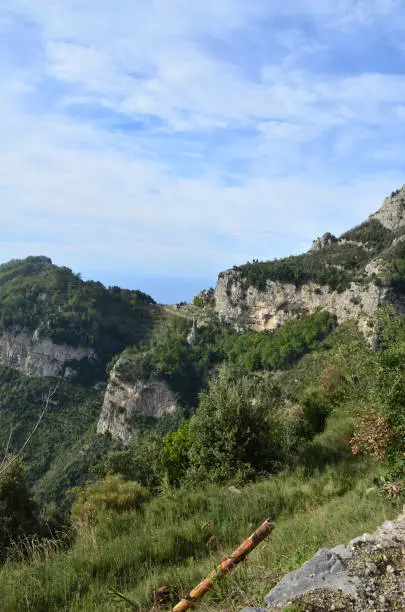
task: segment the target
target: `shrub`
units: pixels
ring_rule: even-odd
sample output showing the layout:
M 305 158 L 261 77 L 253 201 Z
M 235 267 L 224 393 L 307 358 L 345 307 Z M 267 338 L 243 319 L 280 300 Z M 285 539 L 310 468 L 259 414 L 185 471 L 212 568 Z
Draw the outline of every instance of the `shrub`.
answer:
M 305 436 L 311 438 L 316 434 L 322 432 L 325 428 L 327 419 L 331 411 L 331 407 L 329 399 L 324 391 L 319 388 L 310 388 L 305 390 L 301 399 L 301 406 L 303 413 L 304 424 L 303 425 L 303 432 Z
M 132 510 L 139 510 L 144 503 L 149 499 L 149 492 L 143 487 L 136 482 L 125 481 L 123 477 L 119 475 L 110 475 L 97 482 L 88 484 L 82 488 L 77 488 L 73 490 L 75 500 L 72 506 L 71 515 L 72 521 L 80 530 L 84 531 L 96 525 L 105 513 L 113 512 L 120 513 Z
M 179 486 L 184 478 L 189 465 L 189 451 L 192 445 L 192 438 L 190 432 L 190 422 L 186 421 L 180 425 L 179 429 L 175 432 L 170 432 L 163 438 L 163 459 L 169 485 L 174 486 Z
M 381 460 L 385 458 L 392 436 L 388 425 L 381 416 L 380 417 L 372 407 L 367 413 L 357 413 L 355 420 L 355 435 L 350 439 L 350 444 L 353 454 L 357 455 L 361 452 L 370 455 L 376 459 Z
M 3 465 L 0 479 L 0 559 L 4 559 L 7 554 L 7 549 L 10 544 L 28 535 L 32 535 L 39 531 L 39 523 L 37 517 L 37 509 L 26 483 L 26 472 L 24 466 L 20 460 L 16 460 L 10 455 Z
M 234 477 L 246 479 L 256 471 L 264 471 L 271 468 L 276 458 L 276 445 L 272 446 L 272 421 L 280 395 L 278 387 L 269 378 L 261 379 L 246 376 L 240 377 L 228 367 L 221 367 L 219 374 L 211 380 L 209 391 L 201 396 L 199 407 L 190 422 L 190 433 L 193 439 L 189 451 L 190 465 L 189 475 L 192 479 L 201 482 L 224 481 Z

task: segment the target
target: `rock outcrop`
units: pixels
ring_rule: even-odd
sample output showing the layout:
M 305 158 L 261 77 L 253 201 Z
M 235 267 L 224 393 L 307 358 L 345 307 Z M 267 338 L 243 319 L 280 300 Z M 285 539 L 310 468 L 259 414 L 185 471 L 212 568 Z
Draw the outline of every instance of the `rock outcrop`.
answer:
M 143 415 L 149 417 L 160 417 L 175 412 L 177 405 L 177 398 L 166 382 L 162 380 L 152 376 L 146 381 L 142 380 L 131 382 L 122 379 L 118 373 L 125 357 L 121 357 L 113 368 L 105 394 L 101 412 L 97 427 L 97 433 L 102 434 L 109 432 L 112 437 L 127 444 L 136 432 L 136 417 Z
M 396 521 L 387 521 L 372 534 L 366 534 L 351 541 L 347 546 L 341 545 L 331 549 L 322 549 L 299 569 L 285 576 L 265 597 L 268 608 L 246 608 L 241 612 L 263 612 L 270 610 L 281 610 L 288 606 L 295 605 L 298 609 L 324 611 L 334 610 L 360 612 L 367 610 L 386 612 L 405 610 L 405 506 L 402 513 Z
M 327 232 L 313 241 L 312 245 L 311 250 L 321 250 L 328 247 L 337 242 L 338 239 L 332 234 L 329 232 Z
M 374 313 L 379 306 L 392 302 L 393 298 L 387 288 L 372 282 L 363 285 L 352 283 L 348 289 L 341 293 L 331 291 L 328 287 L 311 282 L 298 287 L 293 284 L 276 281 L 268 281 L 265 292 L 251 286 L 246 289 L 239 273 L 233 270 L 222 274 L 218 281 L 216 289 L 216 312 L 228 322 L 241 329 L 251 329 L 255 331 L 262 331 L 274 329 L 285 323 L 289 319 L 302 315 L 314 313 L 318 308 L 325 309 L 336 315 L 339 322 L 354 317 L 361 319 L 365 326 L 368 317 Z
M 344 269 L 351 279 L 340 292 L 313 281 L 297 284 L 268 279 L 261 282 L 260 288 L 250 285 L 244 276 L 243 267 L 231 269 L 220 274 L 215 291 L 215 311 L 224 319 L 237 328 L 261 331 L 277 328 L 291 318 L 312 313 L 318 308 L 327 310 L 336 315 L 339 322 L 353 317 L 358 319 L 362 328 L 366 329 L 367 320 L 380 306 L 393 303 L 405 311 L 405 297 L 394 293 L 387 281 L 387 265 L 389 261 L 382 262 L 380 249 L 386 249 L 397 244 L 404 239 L 405 217 L 405 186 L 386 199 L 378 212 L 368 218 L 368 222 L 381 222 L 381 232 L 392 233 L 392 241 L 384 244 L 381 248 L 378 244 L 378 229 L 374 228 L 374 242 L 369 243 L 367 235 L 363 236 L 363 241 L 347 238 L 347 234 L 338 239 L 328 232 L 314 242 L 306 257 L 312 258 L 312 267 L 317 266 L 326 271 L 333 267 L 338 275 Z M 356 275 L 350 273 L 359 256 L 355 249 L 363 253 L 364 266 L 356 268 Z M 339 257 L 344 259 L 346 252 L 347 258 L 346 269 L 339 263 Z M 321 251 L 325 251 L 325 258 L 321 257 Z M 327 255 L 333 252 L 333 256 L 329 260 Z M 357 227 L 351 233 L 356 236 Z M 259 261 L 250 266 L 261 265 Z
M 385 199 L 383 204 L 378 212 L 370 216 L 370 219 L 373 218 L 379 221 L 386 228 L 392 231 L 396 231 L 405 227 L 405 185 L 401 188 L 394 192 L 390 196 Z
M 64 344 L 56 344 L 49 338 L 40 338 L 37 333 L 31 334 L 24 332 L 4 332 L 0 337 L 0 363 L 18 370 L 28 376 L 47 377 L 73 377 L 75 373 L 73 363 L 85 359 L 92 361 L 96 359 L 95 353 L 91 348 L 75 347 Z
M 198 331 L 198 325 L 197 320 L 195 317 L 193 320 L 192 326 L 189 333 L 187 337 L 187 342 L 190 347 L 192 347 L 195 343 L 197 339 Z

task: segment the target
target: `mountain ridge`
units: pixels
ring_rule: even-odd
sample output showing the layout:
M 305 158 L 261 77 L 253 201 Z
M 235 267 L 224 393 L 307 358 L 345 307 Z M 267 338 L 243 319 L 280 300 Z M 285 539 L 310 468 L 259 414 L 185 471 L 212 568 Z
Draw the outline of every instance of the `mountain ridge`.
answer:
M 404 285 L 405 279 L 405 185 L 385 199 L 380 209 L 361 224 L 345 232 L 338 238 L 329 233 L 317 238 L 307 253 L 278 260 L 260 262 L 256 260 L 220 273 L 215 291 L 215 311 L 225 320 L 241 329 L 251 329 L 258 331 L 274 329 L 291 318 L 312 313 L 318 308 L 324 308 L 337 315 L 339 322 L 354 317 L 359 319 L 362 329 L 366 332 L 370 316 L 382 305 L 393 304 L 401 310 L 405 309 Z

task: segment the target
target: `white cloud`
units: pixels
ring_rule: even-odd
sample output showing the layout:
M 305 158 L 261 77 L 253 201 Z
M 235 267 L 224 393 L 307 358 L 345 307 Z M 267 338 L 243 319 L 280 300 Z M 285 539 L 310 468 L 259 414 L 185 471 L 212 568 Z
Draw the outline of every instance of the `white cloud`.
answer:
M 377 19 L 385 29 L 399 15 L 400 5 L 395 0 L 375 2 L 295 0 L 290 2 L 226 0 L 119 1 L 114 7 L 109 1 L 80 0 L 9 0 L 0 11 L 0 29 L 13 33 L 15 46 L 26 62 L 13 60 L 12 54 L 0 60 L 0 123 L 0 194 L 5 232 L 0 249 L 2 259 L 40 249 L 60 261 L 76 266 L 134 269 L 178 275 L 208 274 L 252 257 L 273 257 L 306 248 L 314 236 L 329 229 L 338 233 L 376 209 L 385 194 L 402 183 L 404 146 L 396 125 L 404 116 L 405 76 L 389 70 L 380 73 L 373 68 L 373 55 L 379 51 L 371 45 L 369 70 L 319 69 L 316 62 L 342 46 L 347 29 L 372 30 Z

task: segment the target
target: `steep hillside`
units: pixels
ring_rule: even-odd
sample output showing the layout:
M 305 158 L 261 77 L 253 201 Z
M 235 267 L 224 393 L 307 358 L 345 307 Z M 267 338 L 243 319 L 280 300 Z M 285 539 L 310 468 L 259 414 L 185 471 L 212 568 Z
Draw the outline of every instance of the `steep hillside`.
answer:
M 253 262 L 221 274 L 215 291 L 201 292 L 190 306 L 160 307 L 147 295 L 87 281 L 43 257 L 10 262 L 0 269 L 0 454 L 21 450 L 27 473 L 19 462 L 0 464 L 0 596 L 3 610 L 111 610 L 116 598 L 138 610 L 149 610 L 160 586 L 168 584 L 168 596 L 159 609 L 167 610 L 268 516 L 277 523 L 270 540 L 253 553 L 248 564 L 217 586 L 200 609 L 233 612 L 245 605 L 259 606 L 268 590 L 286 573 L 297 568 L 320 548 L 345 541 L 395 515 L 404 492 L 405 426 L 405 187 L 388 198 L 378 213 L 338 239 L 328 234 L 315 241 L 308 254 L 272 262 Z M 48 407 L 37 430 L 37 418 L 49 398 Z M 373 329 L 374 344 L 368 342 L 363 329 Z
M 78 374 L 82 381 L 87 378 L 102 380 L 105 376 L 105 367 L 114 355 L 121 352 L 126 346 L 136 344 L 147 338 L 157 313 L 157 308 L 151 297 L 139 291 L 122 290 L 118 287 L 105 288 L 101 283 L 91 281 L 85 282 L 68 268 L 55 266 L 48 257 L 30 257 L 24 260 L 14 260 L 0 266 L 0 363 L 17 369 L 29 375 L 40 376 L 59 376 L 72 377 Z
M 405 304 L 405 186 L 385 200 L 380 210 L 360 225 L 336 238 L 329 233 L 316 240 L 308 253 L 279 260 L 265 262 L 253 261 L 220 274 L 215 292 L 215 309 L 224 319 L 241 328 L 249 328 L 258 331 L 276 328 L 290 318 L 314 312 L 318 308 L 324 308 L 336 315 L 340 321 L 355 317 L 365 329 L 370 316 L 374 314 L 378 307 L 388 304 L 394 304 L 404 311 Z
M 106 367 L 113 357 L 119 354 L 128 346 L 137 346 L 148 339 L 162 312 L 151 297 L 139 291 L 124 290 L 117 287 L 106 288 L 99 282 L 85 282 L 68 268 L 55 266 L 48 257 L 29 257 L 24 260 L 14 260 L 0 266 L 0 457 L 6 447 L 10 435 L 9 451 L 13 453 L 20 449 L 33 429 L 42 410 L 47 396 L 59 380 L 57 389 L 35 436 L 22 453 L 28 469 L 28 479 L 41 502 L 63 502 L 67 489 L 86 480 L 90 466 L 112 445 L 110 439 L 96 436 L 96 426 L 103 402 L 107 376 Z

